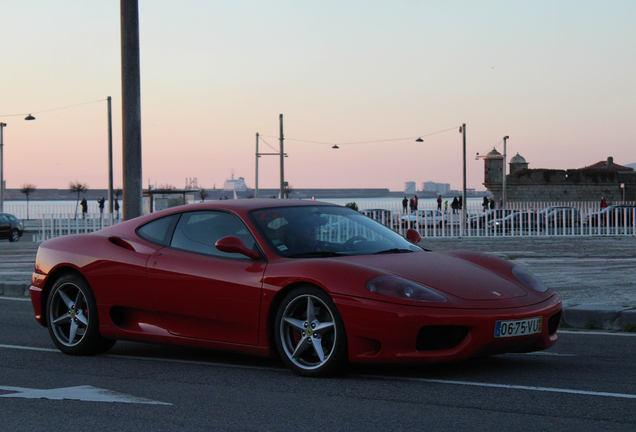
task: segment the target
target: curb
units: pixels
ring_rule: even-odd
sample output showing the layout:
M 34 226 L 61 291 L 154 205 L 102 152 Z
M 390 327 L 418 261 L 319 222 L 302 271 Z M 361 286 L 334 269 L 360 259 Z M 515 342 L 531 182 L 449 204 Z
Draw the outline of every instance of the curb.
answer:
M 0 296 L 11 297 L 30 297 L 30 284 L 5 282 L 0 284 Z
M 636 326 L 636 308 L 609 306 L 597 304 L 588 304 L 586 305 L 574 305 L 563 308 L 562 322 L 569 327 L 590 330 L 597 329 L 621 331 L 625 326 Z

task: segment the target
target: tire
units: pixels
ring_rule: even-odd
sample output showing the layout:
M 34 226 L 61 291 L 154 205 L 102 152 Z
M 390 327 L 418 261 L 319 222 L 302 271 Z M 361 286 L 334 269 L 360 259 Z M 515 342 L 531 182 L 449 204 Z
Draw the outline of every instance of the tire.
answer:
M 79 275 L 72 273 L 67 273 L 59 278 L 55 283 L 48 298 L 46 318 L 50 336 L 57 347 L 61 352 L 71 355 L 91 355 L 107 352 L 117 341 L 103 338 L 99 332 L 99 322 L 96 302 L 93 294 L 87 282 Z
M 298 375 L 310 377 L 322 377 L 331 376 L 343 370 L 348 363 L 347 350 L 347 340 L 344 325 L 339 313 L 331 298 L 324 291 L 312 286 L 304 286 L 293 290 L 284 298 L 278 310 L 275 322 L 275 339 L 278 352 L 287 367 Z
M 18 230 L 17 229 L 13 229 L 10 234 L 9 241 L 12 242 L 16 242 L 19 240 L 20 236 L 20 234 Z

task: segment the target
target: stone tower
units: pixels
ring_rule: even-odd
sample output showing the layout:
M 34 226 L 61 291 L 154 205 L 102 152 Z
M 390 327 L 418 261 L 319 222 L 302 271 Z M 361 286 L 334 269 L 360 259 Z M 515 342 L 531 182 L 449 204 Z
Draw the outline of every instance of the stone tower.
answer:
M 523 169 L 527 169 L 529 165 L 524 158 L 517 153 L 510 161 L 509 164 L 509 173 L 512 174 L 518 171 Z
M 495 201 L 499 200 L 502 194 L 503 168 L 503 155 L 493 148 L 484 158 L 484 181 L 483 185 L 492 193 Z

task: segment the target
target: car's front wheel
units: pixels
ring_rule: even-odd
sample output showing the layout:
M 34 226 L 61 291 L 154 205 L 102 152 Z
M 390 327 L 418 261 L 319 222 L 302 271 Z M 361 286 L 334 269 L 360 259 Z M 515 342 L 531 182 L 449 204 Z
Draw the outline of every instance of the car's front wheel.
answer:
M 10 242 L 16 242 L 19 240 L 20 236 L 19 231 L 16 229 L 12 229 L 9 239 Z
M 96 301 L 88 284 L 80 275 L 69 273 L 62 276 L 55 282 L 47 301 L 47 324 L 51 338 L 60 351 L 66 354 L 75 355 L 89 355 L 102 353 L 108 351 L 116 341 L 103 338 L 99 332 L 99 324 Z
M 347 340 L 344 325 L 339 313 L 331 298 L 324 291 L 312 286 L 305 286 L 293 290 L 285 297 L 280 306 L 275 321 L 275 338 L 278 351 L 284 362 L 292 371 L 299 375 L 315 377 L 332 375 L 342 370 L 347 362 Z

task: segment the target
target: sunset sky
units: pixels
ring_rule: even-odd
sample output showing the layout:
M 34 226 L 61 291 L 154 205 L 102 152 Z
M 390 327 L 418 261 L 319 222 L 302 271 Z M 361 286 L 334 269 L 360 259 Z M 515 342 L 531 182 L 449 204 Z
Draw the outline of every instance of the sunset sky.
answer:
M 286 1 L 140 0 L 143 184 L 169 184 L 182 188 L 186 178 L 196 177 L 200 186 L 220 188 L 233 171 L 255 187 L 255 133 L 263 135 L 260 152 L 278 151 L 279 114 L 284 114 L 286 179 L 294 188 L 386 188 L 403 191 L 405 181 L 450 183 L 455 190 L 462 187 L 462 142 L 458 127 L 467 124 L 467 187 L 483 190 L 483 161 L 474 159 L 495 147 L 503 152 L 502 137 L 508 134 L 508 158 L 520 152 L 533 168 L 579 168 L 613 156 L 616 164 L 636 163 L 634 124 L 636 111 L 636 1 L 390 1 L 360 0 Z M 119 1 L 0 0 L 2 40 L 0 55 L 0 121 L 9 124 L 4 130 L 4 176 L 7 188 L 18 188 L 29 182 L 40 188 L 67 188 L 71 180 L 89 184 L 90 188 L 107 188 L 107 96 L 113 97 L 114 168 L 115 187 L 121 187 L 121 94 Z M 278 157 L 264 155 L 260 162 L 259 187 L 277 188 L 279 183 Z M 22 120 L 32 112 L 36 121 Z M 413 139 L 427 135 L 421 144 Z

